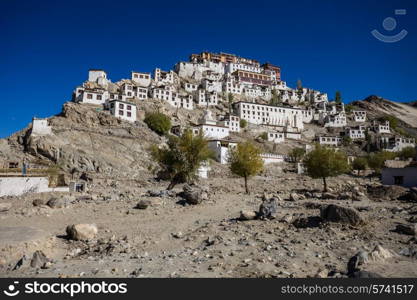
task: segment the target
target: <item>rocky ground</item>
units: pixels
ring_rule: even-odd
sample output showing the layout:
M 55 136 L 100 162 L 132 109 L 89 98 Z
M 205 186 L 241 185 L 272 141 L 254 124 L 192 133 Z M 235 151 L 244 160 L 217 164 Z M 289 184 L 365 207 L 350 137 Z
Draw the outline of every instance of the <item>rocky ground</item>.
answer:
M 5 197 L 0 199 L 2 210 L 0 214 L 1 264 L 0 275 L 6 277 L 258 277 L 345 277 L 360 276 L 417 277 L 416 231 L 417 211 L 416 193 L 403 188 L 381 186 L 375 181 L 347 175 L 330 180 L 331 193 L 321 193 L 321 181 L 292 173 L 290 165 L 270 166 L 267 172 L 250 180 L 252 195 L 244 195 L 243 180 L 231 176 L 226 169 L 221 169 L 208 180 L 201 181 L 197 187 L 190 187 L 183 192 L 183 186 L 178 186 L 171 192 L 164 191 L 168 182 L 156 182 L 152 178 L 142 181 L 95 180 L 87 194 L 35 194 L 18 197 Z M 92 227 L 66 228 L 71 224 L 96 224 Z M 369 272 L 359 275 L 358 270 Z

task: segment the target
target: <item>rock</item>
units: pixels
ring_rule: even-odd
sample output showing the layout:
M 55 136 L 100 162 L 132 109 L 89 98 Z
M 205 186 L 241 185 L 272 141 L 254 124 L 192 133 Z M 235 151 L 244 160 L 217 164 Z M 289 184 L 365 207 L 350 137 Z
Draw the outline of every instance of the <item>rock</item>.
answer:
M 27 259 L 26 255 L 23 255 L 21 259 L 18 260 L 15 266 L 14 266 L 12 270 L 17 270 L 21 268 L 26 265 L 27 261 Z
M 176 232 L 178 233 L 173 233 L 171 234 L 174 238 L 179 239 L 183 238 L 183 233 L 181 232 Z
M 396 227 L 395 232 L 396 230 L 399 234 L 400 233 L 408 235 L 417 235 L 417 224 L 410 225 L 408 224 L 398 224 Z
M 367 192 L 370 199 L 377 201 L 386 200 L 390 201 L 391 200 L 396 200 L 404 196 L 408 193 L 408 189 L 407 188 L 395 185 L 377 185 L 379 186 L 368 185 L 367 188 Z
M 46 203 L 49 207 L 54 208 L 63 208 L 67 207 L 70 203 L 70 201 L 68 199 L 64 198 L 52 198 Z
M 94 239 L 98 232 L 97 226 L 94 224 L 75 224 L 67 226 L 66 231 L 67 234 L 70 239 L 75 240 L 89 240 Z
M 405 256 L 413 258 L 417 258 L 417 248 L 413 246 L 408 247 L 410 248 L 405 248 L 400 251 L 399 254 Z
M 369 254 L 369 259 L 375 261 L 383 261 L 387 259 L 391 258 L 394 256 L 393 253 L 379 245 L 377 245 Z
M 300 195 L 295 193 L 291 193 L 290 196 L 289 200 L 292 201 L 298 201 L 303 200 L 306 198 L 302 195 Z
M 38 250 L 33 253 L 33 256 L 31 260 L 30 265 L 33 268 L 42 268 L 50 261 L 42 251 Z
M 322 199 L 337 199 L 338 197 L 337 195 L 329 192 L 326 192 L 322 194 Z
M 277 212 L 277 208 L 278 206 L 277 201 L 275 197 L 273 197 L 268 200 L 264 200 L 260 206 L 258 214 L 258 217 L 261 219 L 270 219 L 275 218 Z
M 240 220 L 252 220 L 256 218 L 257 217 L 257 213 L 255 211 L 243 210 L 240 213 L 239 221 Z
M 316 217 L 312 216 L 310 217 L 305 217 L 297 218 L 292 224 L 297 228 L 309 228 L 318 227 L 322 221 L 323 220 L 319 217 Z
M 322 270 L 319 270 L 315 276 L 313 277 L 318 278 L 327 278 L 329 273 L 330 272 L 326 269 Z
M 413 202 L 417 202 L 417 187 L 412 187 L 414 188 L 410 188 L 406 195 L 404 196 L 405 200 L 407 200 Z
M 44 200 L 40 199 L 35 199 L 36 200 L 33 200 L 32 204 L 34 205 L 32 206 L 36 206 L 34 207 L 45 205 L 45 204 Z
M 362 225 L 366 222 L 362 218 L 357 210 L 336 205 L 331 204 L 321 209 L 321 218 L 326 221 L 342 223 L 349 224 L 355 226 Z
M 149 207 L 150 205 L 151 207 L 152 202 L 150 200 L 146 199 L 143 199 L 139 201 L 135 207 L 135 208 L 140 209 L 145 209 Z
M 208 191 L 209 191 L 208 187 L 205 187 L 194 185 L 185 184 L 183 188 L 183 192 L 181 193 L 181 197 L 185 199 L 189 204 L 193 204 L 194 205 L 199 204 L 203 201 L 207 200 L 208 198 Z
M 411 216 L 408 220 L 408 222 L 413 223 L 417 223 L 417 216 L 415 215 L 413 216 Z
M 148 190 L 147 193 L 148 196 L 153 197 L 173 197 L 175 196 L 175 192 L 171 190 Z
M 11 203 L 0 203 L 0 212 L 5 212 L 11 209 L 12 205 Z

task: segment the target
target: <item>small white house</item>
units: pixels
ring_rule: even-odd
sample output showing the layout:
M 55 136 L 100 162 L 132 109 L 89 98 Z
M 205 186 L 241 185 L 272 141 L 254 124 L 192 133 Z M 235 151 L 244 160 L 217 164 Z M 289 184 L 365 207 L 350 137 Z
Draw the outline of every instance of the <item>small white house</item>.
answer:
M 389 121 L 386 121 L 383 123 L 382 124 L 377 121 L 373 121 L 372 125 L 371 127 L 373 131 L 379 134 L 387 133 L 388 135 L 390 132 L 390 125 Z
M 318 136 L 316 139 L 319 144 L 322 145 L 326 145 L 333 146 L 337 147 L 337 146 L 341 145 L 342 141 L 342 138 L 337 136 Z
M 264 162 L 264 164 L 279 163 L 280 163 L 284 162 L 284 158 L 285 158 L 283 155 L 267 153 L 262 153 L 261 156 Z
M 223 118 L 219 123 L 224 126 L 229 127 L 229 131 L 232 132 L 240 132 L 240 119 L 238 116 L 228 115 L 227 115 L 223 117 Z
M 44 135 L 48 135 L 52 134 L 52 130 L 51 126 L 48 125 L 48 119 L 33 118 L 32 122 L 32 126 L 31 135 L 40 136 Z
M 217 92 L 210 92 L 203 90 L 198 90 L 196 93 L 196 101 L 198 106 L 210 106 L 217 105 L 218 103 L 218 96 Z
M 345 130 L 345 134 L 352 140 L 354 140 L 365 139 L 366 135 L 366 127 L 364 126 L 359 126 L 355 127 L 347 127 Z
M 118 100 L 111 100 L 113 101 L 109 101 L 109 108 L 112 115 L 123 120 L 130 122 L 135 122 L 136 120 L 136 111 L 137 109 L 135 104 L 134 103 L 126 102 Z
M 95 89 L 91 90 L 89 89 L 85 89 L 81 90 L 77 89 L 78 91 L 82 91 L 78 98 L 77 100 L 76 98 L 76 102 L 86 103 L 90 104 L 101 105 L 105 104 L 106 100 L 110 99 L 109 98 L 109 92 L 105 90 L 99 89 Z
M 207 138 L 212 139 L 216 139 L 220 140 L 225 138 L 229 136 L 229 127 L 218 124 L 216 120 L 212 115 L 211 111 L 207 110 L 204 113 L 203 117 L 199 120 L 199 124 L 194 127 L 193 130 L 194 134 L 199 134 L 197 133 L 202 132 Z
M 131 79 L 140 86 L 143 87 L 149 87 L 149 86 L 151 83 L 151 74 L 149 73 L 136 72 L 132 71 L 131 74 Z
M 268 132 L 267 135 L 267 140 L 271 142 L 276 143 L 276 144 L 281 143 L 285 141 L 284 133 L 280 132 Z
M 237 145 L 237 144 L 238 143 L 227 140 L 219 139 L 208 140 L 208 147 L 214 152 L 215 158 L 216 161 L 222 164 L 227 164 L 229 159 L 230 151 L 230 150 L 234 149 Z
M 382 177 L 381 175 L 382 184 L 387 185 L 398 185 L 406 187 L 417 187 L 417 161 L 405 161 L 389 160 L 385 162 L 385 166 L 382 171 Z
M 354 111 L 352 112 L 353 114 L 353 118 L 355 122 L 365 122 L 366 120 L 366 111 Z
M 90 69 L 89 72 L 88 76 L 88 80 L 89 82 L 93 82 L 101 84 L 101 83 L 105 83 L 108 81 L 107 74 L 104 70 L 96 69 Z
M 196 84 L 186 82 L 182 84 L 184 85 L 183 86 L 185 90 L 186 91 L 190 93 L 197 91 L 198 87 L 198 85 Z

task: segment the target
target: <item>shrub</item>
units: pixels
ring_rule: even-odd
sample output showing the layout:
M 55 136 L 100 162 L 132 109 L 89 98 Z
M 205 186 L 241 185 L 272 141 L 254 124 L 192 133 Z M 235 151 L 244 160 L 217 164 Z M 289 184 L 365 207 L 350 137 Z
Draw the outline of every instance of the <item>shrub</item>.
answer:
M 241 119 L 240 122 L 240 127 L 242 128 L 246 128 L 247 126 L 247 121 L 245 119 Z
M 164 135 L 168 133 L 170 131 L 171 127 L 171 122 L 169 117 L 162 113 L 158 112 L 152 112 L 150 113 L 146 113 L 144 121 L 150 129 L 160 135 Z

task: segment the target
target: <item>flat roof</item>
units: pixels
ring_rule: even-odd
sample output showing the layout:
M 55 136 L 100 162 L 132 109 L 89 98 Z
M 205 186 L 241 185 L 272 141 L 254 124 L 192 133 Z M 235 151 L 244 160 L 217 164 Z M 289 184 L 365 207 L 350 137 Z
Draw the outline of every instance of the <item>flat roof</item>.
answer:
M 292 109 L 297 110 L 308 111 L 300 108 L 291 107 L 281 106 L 276 106 L 268 104 L 261 104 L 252 102 L 244 101 L 239 101 L 231 104 L 234 105 L 235 105 L 240 103 L 251 104 L 263 106 L 265 106 L 279 108 Z
M 113 99 L 115 100 L 110 100 L 109 103 L 115 102 L 119 102 L 127 104 L 136 106 L 136 104 L 131 102 L 123 101 L 124 100 Z

